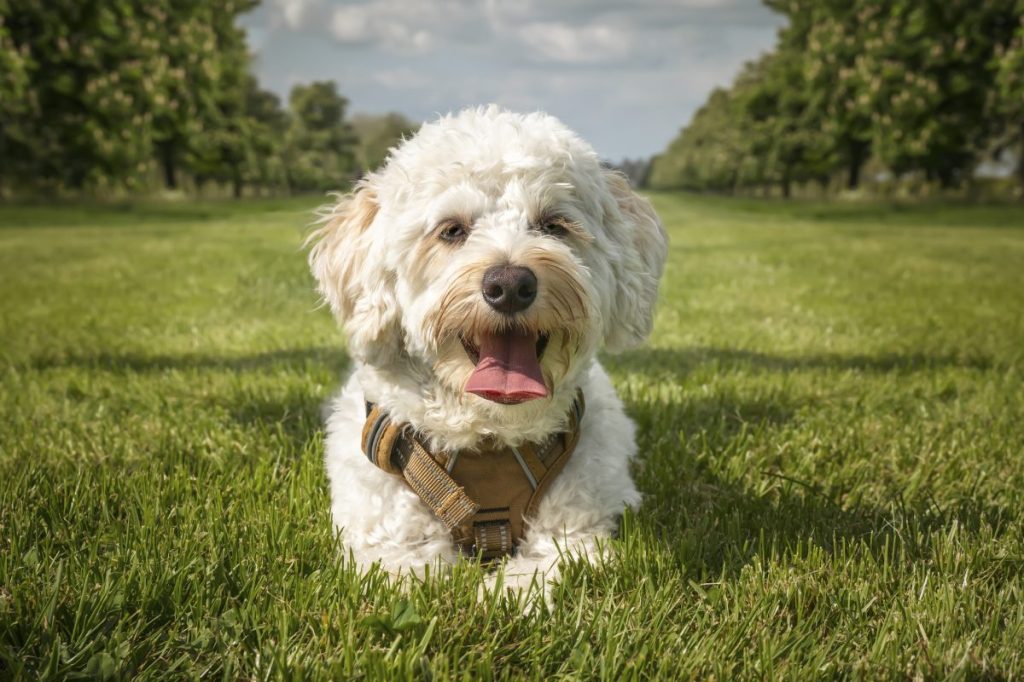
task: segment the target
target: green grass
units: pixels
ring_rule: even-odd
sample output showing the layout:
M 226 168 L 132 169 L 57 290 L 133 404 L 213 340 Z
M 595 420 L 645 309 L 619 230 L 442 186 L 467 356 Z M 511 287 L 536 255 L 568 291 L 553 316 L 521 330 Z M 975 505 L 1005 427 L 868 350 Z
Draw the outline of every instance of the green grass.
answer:
M 606 361 L 641 435 L 635 475 L 647 501 L 614 543 L 618 564 L 568 569 L 554 609 L 520 617 L 513 603 L 476 601 L 480 570 L 469 565 L 400 593 L 375 572 L 363 577 L 341 560 L 330 530 L 318 406 L 338 384 L 347 362 L 334 322 L 317 305 L 299 246 L 312 201 L 97 207 L 5 207 L 0 215 L 0 677 L 144 676 L 437 678 L 824 677 L 1024 677 L 1024 209 L 919 207 L 732 202 L 664 194 L 653 197 L 673 237 L 657 326 L 649 347 Z

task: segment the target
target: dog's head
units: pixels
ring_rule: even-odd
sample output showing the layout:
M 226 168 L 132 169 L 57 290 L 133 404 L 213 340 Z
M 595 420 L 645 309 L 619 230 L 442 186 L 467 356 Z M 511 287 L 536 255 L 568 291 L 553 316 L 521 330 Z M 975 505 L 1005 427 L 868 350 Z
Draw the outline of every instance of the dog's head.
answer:
M 361 362 L 382 367 L 404 363 L 422 375 L 415 378 L 467 401 L 518 404 L 567 390 L 602 344 L 614 352 L 641 342 L 649 333 L 667 246 L 665 232 L 649 203 L 632 192 L 623 176 L 602 168 L 593 149 L 552 117 L 542 114 L 517 115 L 491 107 L 448 116 L 427 125 L 393 151 L 386 165 L 325 211 L 324 222 L 311 238 L 310 265 L 324 297 L 346 329 L 351 354 Z

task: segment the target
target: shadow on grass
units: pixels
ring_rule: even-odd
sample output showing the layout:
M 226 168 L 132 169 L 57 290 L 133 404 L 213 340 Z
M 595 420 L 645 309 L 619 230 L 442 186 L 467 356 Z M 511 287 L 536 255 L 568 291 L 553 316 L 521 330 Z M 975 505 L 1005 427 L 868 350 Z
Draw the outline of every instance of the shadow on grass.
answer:
M 339 347 L 312 347 L 310 348 L 287 349 L 240 355 L 218 355 L 198 353 L 189 353 L 176 355 L 127 353 L 101 353 L 85 355 L 59 355 L 38 357 L 28 362 L 31 368 L 41 371 L 66 368 L 80 368 L 114 372 L 133 372 L 138 373 L 213 369 L 238 371 L 300 369 L 311 364 L 324 365 L 341 370 L 349 365 L 347 354 Z
M 950 354 L 931 355 L 922 353 L 867 355 L 846 355 L 826 353 L 797 356 L 776 355 L 753 351 L 712 347 L 691 347 L 680 349 L 651 349 L 603 358 L 604 364 L 614 372 L 630 372 L 648 375 L 653 378 L 664 377 L 683 378 L 697 367 L 709 364 L 727 370 L 749 368 L 770 371 L 823 370 L 906 373 L 945 368 L 958 368 L 987 371 L 995 366 L 988 358 Z M 83 355 L 72 354 L 36 357 L 28 363 L 33 369 L 44 370 L 75 367 L 117 372 L 156 372 L 172 370 L 207 369 L 253 370 L 298 368 L 313 363 L 344 369 L 350 363 L 346 354 L 341 347 L 313 347 L 309 348 L 287 349 L 242 355 L 218 355 L 198 353 L 152 355 L 136 353 L 102 353 Z
M 254 430 L 258 432 L 277 433 L 286 441 L 294 445 L 294 452 L 298 453 L 324 426 L 322 410 L 326 398 L 311 392 L 290 391 L 285 397 L 235 396 L 225 406 L 232 419 L 245 428 Z
M 134 227 L 138 226 L 151 227 L 155 224 L 194 224 L 232 217 L 231 214 L 198 208 L 178 207 L 165 208 L 153 207 L 140 207 L 132 204 L 114 205 L 58 206 L 21 206 L 5 207 L 0 214 L 0 230 L 14 229 L 83 228 L 93 229 Z
M 840 492 L 824 490 L 812 481 L 797 480 L 777 471 L 763 470 L 749 478 L 776 479 L 783 484 L 759 492 L 754 484 L 733 480 L 703 469 L 690 479 L 661 483 L 653 494 L 648 494 L 640 517 L 646 516 L 659 538 L 673 538 L 665 543 L 670 552 L 694 577 L 706 582 L 740 574 L 743 569 L 765 559 L 806 555 L 810 547 L 849 558 L 866 553 L 879 563 L 909 564 L 933 559 L 935 543 L 952 532 L 977 535 L 987 526 L 996 537 L 1012 526 L 1013 512 L 980 499 L 962 498 L 941 505 L 928 498 L 905 500 L 896 492 L 886 506 L 844 501 L 845 496 L 857 497 L 855 491 Z M 674 482 L 676 504 L 666 504 L 665 488 Z
M 340 380 L 342 372 L 350 365 L 347 355 L 340 347 L 312 347 L 271 351 L 241 355 L 191 354 L 171 355 L 148 355 L 132 353 L 101 353 L 93 355 L 67 355 L 35 358 L 28 365 L 39 371 L 67 369 L 112 373 L 118 382 L 132 374 L 155 375 L 171 372 L 222 372 L 258 374 L 319 375 L 326 369 Z M 277 438 L 293 445 L 293 451 L 298 452 L 322 427 L 322 408 L 324 396 L 315 391 L 309 382 L 282 382 L 268 386 L 266 379 L 250 382 L 244 380 L 213 384 L 218 387 L 205 398 L 223 410 L 237 423 L 245 428 Z M 187 381 L 199 383 L 207 380 L 201 377 Z M 79 389 L 75 389 L 75 396 L 86 397 Z
M 988 358 L 967 355 L 912 353 L 907 354 L 885 353 L 877 355 L 825 353 L 792 356 L 771 354 L 754 351 L 713 347 L 689 347 L 678 349 L 651 349 L 605 358 L 604 363 L 612 371 L 640 373 L 655 378 L 668 376 L 677 379 L 689 375 L 697 366 L 710 365 L 727 370 L 752 368 L 757 370 L 774 371 L 824 370 L 839 371 L 858 371 L 876 373 L 907 373 L 945 368 L 961 368 L 975 370 L 990 370 L 995 364 Z
M 326 200 L 323 196 L 311 195 L 307 197 L 250 199 L 243 201 L 228 199 L 207 199 L 183 201 L 167 200 L 151 200 L 102 202 L 79 199 L 16 202 L 0 206 L 0 230 L 11 229 L 137 227 L 146 227 L 155 224 L 201 224 L 207 222 L 243 217 L 248 215 L 259 216 L 272 212 L 294 213 L 298 226 L 312 220 L 314 209 Z
M 623 398 L 638 427 L 639 453 L 635 477 L 645 499 L 638 518 L 697 579 L 712 581 L 737 574 L 760 557 L 793 555 L 814 546 L 831 554 L 854 546 L 889 562 L 895 550 L 904 562 L 930 557 L 937 529 L 947 530 L 955 523 L 963 532 L 976 533 L 988 524 L 998 535 L 1014 514 L 970 495 L 940 505 L 924 492 L 907 501 L 897 489 L 887 501 L 866 502 L 854 482 L 845 489 L 791 476 L 779 464 L 746 458 L 744 451 L 790 425 L 802 407 L 791 394 L 746 396 L 742 388 L 724 387 L 718 393 L 672 397 L 624 392 Z M 760 368 L 776 372 L 805 368 L 856 369 L 866 371 L 911 371 L 945 366 L 988 367 L 988 363 L 922 355 L 867 357 L 820 356 L 789 358 L 735 350 L 695 349 L 646 351 L 619 356 L 607 364 L 616 369 L 679 381 L 704 363 Z

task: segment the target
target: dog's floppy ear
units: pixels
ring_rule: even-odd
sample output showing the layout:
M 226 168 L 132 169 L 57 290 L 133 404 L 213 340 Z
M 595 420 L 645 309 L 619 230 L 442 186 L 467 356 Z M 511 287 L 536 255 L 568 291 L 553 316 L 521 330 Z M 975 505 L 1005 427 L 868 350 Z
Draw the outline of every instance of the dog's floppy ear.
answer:
M 615 204 L 605 206 L 606 227 L 610 237 L 618 243 L 620 260 L 613 264 L 616 289 L 612 303 L 610 319 L 605 320 L 605 347 L 612 352 L 625 350 L 643 342 L 651 332 L 659 284 L 667 255 L 668 239 L 661 222 L 650 203 L 633 192 L 626 177 L 615 171 L 605 171 L 605 183 Z
M 369 268 L 369 263 L 375 262 L 370 252 L 373 248 L 372 227 L 380 208 L 376 193 L 367 182 L 361 182 L 352 193 L 340 197 L 336 203 L 321 209 L 321 224 L 308 238 L 310 268 L 318 283 L 319 291 L 345 329 L 353 356 L 366 360 L 370 354 L 389 351 L 392 344 L 385 336 L 393 331 L 398 317 L 398 307 L 394 296 L 393 279 L 378 269 Z

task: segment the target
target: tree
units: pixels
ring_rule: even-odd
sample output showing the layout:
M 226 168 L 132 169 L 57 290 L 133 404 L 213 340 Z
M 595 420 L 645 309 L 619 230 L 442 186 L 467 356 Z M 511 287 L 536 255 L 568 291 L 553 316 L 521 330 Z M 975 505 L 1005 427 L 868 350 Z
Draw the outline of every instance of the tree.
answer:
M 241 197 L 248 167 L 252 164 L 253 144 L 253 124 L 248 115 L 247 106 L 249 93 L 252 85 L 249 73 L 250 60 L 246 47 L 244 32 L 235 25 L 235 18 L 240 11 L 247 10 L 253 3 L 249 0 L 242 2 L 224 2 L 209 17 L 213 43 L 212 50 L 217 56 L 213 79 L 214 85 L 201 112 L 202 138 L 192 162 L 196 175 L 204 181 L 210 179 L 230 184 L 235 197 Z
M 169 64 L 161 87 L 168 95 L 160 109 L 155 124 L 156 154 L 160 161 L 166 186 L 173 189 L 177 186 L 177 169 L 183 167 L 191 172 L 199 185 L 211 180 L 232 184 L 235 196 L 241 195 L 253 151 L 252 122 L 248 119 L 247 100 L 251 88 L 250 61 L 244 32 L 236 26 L 236 18 L 256 5 L 255 0 L 221 0 L 212 4 L 189 0 L 172 2 L 174 20 L 163 35 L 163 53 Z
M 123 185 L 134 189 L 150 164 L 152 147 L 152 112 L 156 90 L 153 86 L 153 73 L 159 70 L 159 44 L 149 29 L 151 20 L 159 16 L 159 6 L 125 1 L 86 4 L 75 0 L 53 0 L 44 4 L 28 0 L 9 0 L 4 7 L 8 38 L 23 57 L 29 82 L 30 102 L 39 115 L 23 117 L 19 129 L 20 173 L 47 187 L 102 188 Z
M 27 142 L 24 138 L 24 127 L 35 108 L 34 93 L 30 87 L 26 48 L 15 45 L 4 18 L 10 11 L 7 0 L 0 0 L 0 198 L 8 183 L 19 177 L 19 161 L 23 159 Z
M 859 186 L 862 169 L 871 152 L 871 110 L 869 102 L 861 96 L 864 90 L 862 75 L 855 67 L 862 50 L 864 22 L 871 20 L 873 0 L 764 0 L 767 5 L 785 14 L 789 20 L 789 26 L 781 32 L 778 51 L 800 60 L 807 103 L 807 117 L 815 122 L 823 139 L 828 140 L 828 150 L 820 150 L 821 158 L 831 158 L 831 163 L 845 168 L 847 188 L 855 189 Z
M 338 93 L 336 84 L 331 81 L 294 86 L 289 97 L 291 123 L 286 138 L 285 162 L 289 191 L 323 190 L 340 187 L 349 180 L 353 167 L 355 138 L 350 126 L 345 122 L 344 117 L 348 101 Z
M 153 104 L 153 137 L 156 157 L 159 163 L 165 186 L 170 189 L 178 188 L 178 171 L 194 150 L 194 141 L 200 138 L 203 128 L 201 120 L 216 80 L 217 58 L 212 27 L 209 19 L 210 7 L 194 0 L 183 0 L 172 8 L 163 3 L 159 15 L 160 22 L 152 21 L 149 28 L 160 40 L 160 67 L 153 77 L 152 86 L 157 90 Z
M 226 149 L 237 153 L 237 131 L 244 130 L 244 104 L 248 59 L 244 33 L 234 25 L 238 15 L 254 6 L 254 0 L 219 0 L 210 4 L 194 0 L 114 0 L 107 2 L 0 0 L 0 89 L 4 130 L 0 137 L 5 159 L 2 174 L 24 176 L 43 186 L 75 189 L 142 188 L 158 158 L 166 185 L 176 187 L 178 168 L 204 167 L 210 160 L 209 137 L 219 137 L 222 158 Z
M 402 139 L 415 133 L 419 126 L 397 112 L 379 116 L 363 115 L 354 116 L 351 120 L 351 127 L 358 141 L 355 153 L 356 164 L 361 171 L 373 171 L 383 163 L 390 149 L 399 143 Z
M 245 113 L 248 120 L 252 157 L 246 173 L 246 180 L 255 185 L 265 188 L 285 187 L 286 183 L 286 173 L 282 158 L 284 151 L 284 141 L 289 125 L 289 114 L 282 109 L 281 102 L 277 95 L 260 88 L 256 79 L 249 75 L 246 87 Z
M 796 54 L 784 50 L 764 56 L 756 62 L 747 65 L 734 86 L 739 116 L 745 123 L 748 154 L 756 163 L 758 171 L 756 181 L 761 184 L 778 184 L 784 197 L 790 197 L 792 183 L 827 176 L 829 169 L 829 139 L 820 133 L 821 123 L 811 105 L 802 62 Z
M 1002 134 L 999 143 L 1000 148 L 1017 147 L 1017 175 L 1022 194 L 1024 194 L 1024 0 L 1019 0 L 1016 4 L 1016 27 L 1006 44 L 997 47 L 993 63 L 995 78 L 995 85 L 990 102 L 989 111 L 1001 122 Z
M 790 196 L 792 183 L 826 176 L 829 170 L 828 141 L 820 132 L 820 123 L 815 120 L 810 106 L 801 62 L 794 55 L 775 52 L 745 66 L 729 90 L 716 90 L 666 152 L 654 160 L 650 180 L 652 186 L 672 187 L 731 192 L 746 187 L 778 185 L 784 196 Z
M 855 65 L 866 87 L 861 96 L 870 106 L 872 143 L 878 157 L 897 174 L 910 170 L 919 170 L 945 187 L 952 187 L 968 176 L 996 129 L 985 105 L 995 85 L 991 64 L 998 45 L 1006 45 L 1012 35 L 1015 0 L 989 0 L 985 2 L 910 2 L 906 0 L 893 0 L 871 5 L 878 11 L 865 26 L 868 31 L 877 23 L 884 26 L 884 35 L 864 40 L 864 54 Z
M 739 127 L 733 123 L 737 117 L 734 96 L 730 91 L 719 88 L 713 91 L 708 100 L 695 114 L 689 125 L 684 128 L 664 153 L 653 159 L 650 180 L 651 187 L 666 189 L 675 188 L 732 192 L 738 187 L 746 155 L 746 146 Z

